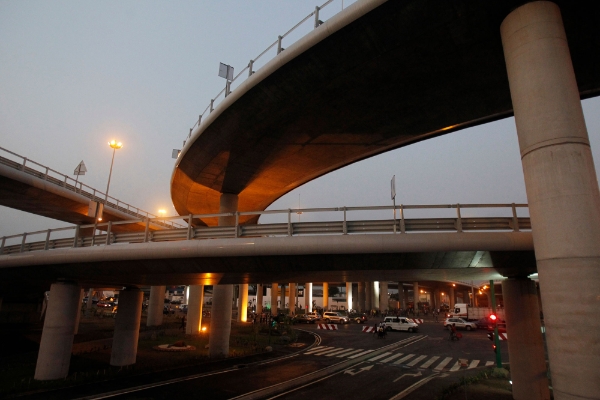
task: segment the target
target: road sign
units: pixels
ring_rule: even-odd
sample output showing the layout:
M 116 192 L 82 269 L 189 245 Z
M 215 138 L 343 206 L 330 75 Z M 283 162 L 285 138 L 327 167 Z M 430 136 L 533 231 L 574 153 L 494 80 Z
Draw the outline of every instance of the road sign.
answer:
M 222 77 L 230 81 L 234 80 L 233 79 L 234 68 L 232 66 L 221 63 L 220 63 L 218 76 Z
M 83 159 L 74 170 L 74 175 L 85 175 L 85 174 L 87 171 L 87 169 L 85 165 Z
M 395 200 L 396 195 L 395 182 L 395 174 L 392 178 L 391 183 L 391 199 L 394 200 Z

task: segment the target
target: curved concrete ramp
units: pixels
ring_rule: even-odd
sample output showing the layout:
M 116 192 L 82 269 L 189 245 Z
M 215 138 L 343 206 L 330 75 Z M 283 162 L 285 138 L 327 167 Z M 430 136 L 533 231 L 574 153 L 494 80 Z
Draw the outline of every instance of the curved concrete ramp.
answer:
M 290 46 L 244 82 L 217 107 L 195 131 L 183 150 L 172 176 L 171 193 L 176 210 L 182 215 L 217 213 L 220 193 L 239 194 L 239 211 L 264 209 L 280 196 L 313 179 L 349 164 L 383 152 L 470 126 L 512 116 L 512 108 L 500 35 L 500 23 L 518 1 L 466 1 L 441 2 L 432 0 L 393 1 L 365 0 L 356 3 Z M 600 64 L 600 3 L 594 2 L 582 6 L 576 2 L 558 1 L 562 11 L 581 97 L 596 96 L 600 87 L 600 73 L 596 66 Z

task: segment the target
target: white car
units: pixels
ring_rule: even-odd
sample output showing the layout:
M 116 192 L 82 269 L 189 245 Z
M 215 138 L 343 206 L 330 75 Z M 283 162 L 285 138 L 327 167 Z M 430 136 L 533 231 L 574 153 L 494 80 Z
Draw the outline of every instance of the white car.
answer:
M 349 322 L 349 318 L 345 315 L 338 312 L 325 312 L 323 316 L 323 320 L 324 319 L 326 323 L 331 323 L 329 322 L 344 324 Z
M 418 324 L 411 321 L 404 317 L 399 317 L 389 316 L 384 318 L 384 322 L 386 326 L 386 331 L 393 331 L 391 330 L 401 331 L 416 332 L 418 329 Z
M 315 312 L 310 312 L 306 315 L 312 319 L 316 320 L 320 320 L 322 317 L 319 313 Z
M 453 318 L 447 318 L 444 322 L 444 328 L 450 329 L 449 328 L 450 325 L 455 325 L 456 329 L 465 329 L 468 331 L 477 329 L 477 327 L 476 323 L 467 321 L 461 318 L 451 317 Z

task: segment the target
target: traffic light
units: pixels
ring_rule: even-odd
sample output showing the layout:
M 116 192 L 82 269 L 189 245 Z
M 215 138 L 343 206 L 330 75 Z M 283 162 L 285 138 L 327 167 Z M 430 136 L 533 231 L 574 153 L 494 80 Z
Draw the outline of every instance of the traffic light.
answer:
M 494 353 L 497 353 L 497 347 L 494 343 L 493 347 Z
M 497 316 L 495 314 L 491 314 L 490 317 L 489 317 L 492 322 L 492 323 L 496 323 L 497 321 Z

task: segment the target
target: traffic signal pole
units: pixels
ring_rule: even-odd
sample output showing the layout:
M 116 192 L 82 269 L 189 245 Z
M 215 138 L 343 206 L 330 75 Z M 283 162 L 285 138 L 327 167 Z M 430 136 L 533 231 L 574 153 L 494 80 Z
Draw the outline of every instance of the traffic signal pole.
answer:
M 500 342 L 498 332 L 497 322 L 497 318 L 494 322 L 494 344 L 496 351 L 495 350 L 496 356 L 496 368 L 502 368 L 501 354 L 499 346 Z M 494 281 L 490 279 L 490 286 L 492 306 L 493 312 L 497 316 L 495 294 Z

